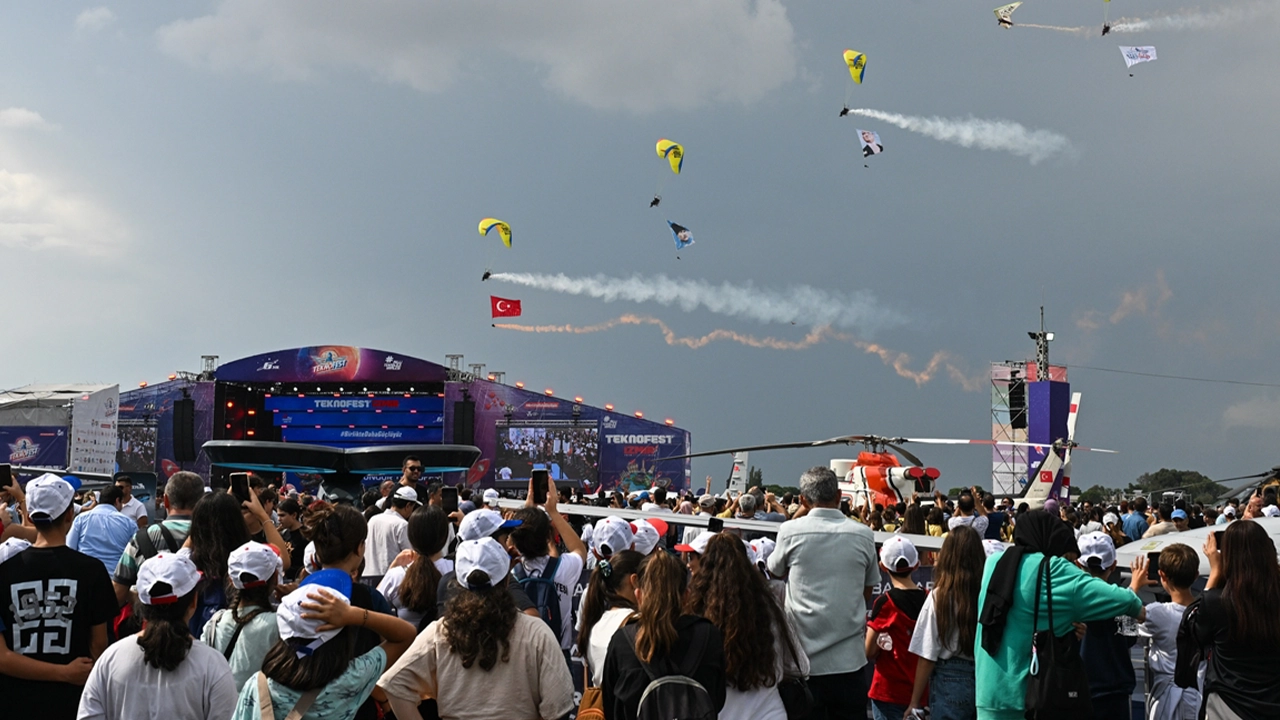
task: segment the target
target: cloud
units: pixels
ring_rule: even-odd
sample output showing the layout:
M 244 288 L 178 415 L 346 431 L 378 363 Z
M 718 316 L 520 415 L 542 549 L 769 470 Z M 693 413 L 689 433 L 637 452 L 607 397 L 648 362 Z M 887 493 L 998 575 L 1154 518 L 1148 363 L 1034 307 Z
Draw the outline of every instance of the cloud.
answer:
M 1273 430 L 1280 429 L 1280 399 L 1259 396 L 1246 401 L 1229 406 L 1223 413 L 1223 422 L 1227 428 L 1243 427 Z
M 14 107 L 0 110 L 0 128 L 17 129 L 50 129 L 55 127 L 43 119 L 39 113 L 25 108 Z
M 1158 318 L 1163 305 L 1173 298 L 1173 293 L 1166 281 L 1163 271 L 1158 269 L 1154 282 L 1122 293 L 1120 301 L 1112 311 L 1089 310 L 1076 319 L 1076 327 L 1085 331 L 1096 330 L 1105 324 L 1116 325 L 1131 316 L 1150 316 Z
M 794 31 L 780 0 L 651 0 L 641 3 L 612 3 L 595 0 L 561 0 L 555 3 L 511 3 L 500 0 L 471 0 L 461 3 L 438 0 L 387 0 L 377 3 L 350 3 L 338 0 L 223 0 L 212 14 L 167 24 L 156 33 L 161 51 L 191 65 L 215 70 L 260 73 L 281 81 L 310 82 L 332 71 L 357 69 L 385 82 L 407 85 L 425 93 L 443 91 L 463 79 L 469 64 L 489 58 L 540 69 L 545 86 L 589 107 L 644 112 L 695 107 L 714 102 L 751 104 L 798 75 Z
M 45 179 L 32 174 L 0 169 L 0 246 L 41 250 L 55 248 L 66 248 L 92 255 L 105 255 L 115 250 L 126 238 L 124 227 L 112 214 L 90 199 L 64 191 Z
M 104 6 L 87 9 L 78 14 L 75 20 L 75 27 L 78 32 L 99 32 L 116 20 L 115 14 L 108 8 Z

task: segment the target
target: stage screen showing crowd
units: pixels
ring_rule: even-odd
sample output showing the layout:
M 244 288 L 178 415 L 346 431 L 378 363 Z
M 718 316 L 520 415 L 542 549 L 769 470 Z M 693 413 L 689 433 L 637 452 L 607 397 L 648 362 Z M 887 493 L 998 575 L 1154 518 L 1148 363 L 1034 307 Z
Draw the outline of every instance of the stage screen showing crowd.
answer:
M 499 426 L 497 430 L 495 477 L 502 482 L 528 480 L 533 469 L 548 469 L 553 479 L 580 484 L 597 482 L 599 455 L 599 430 L 594 427 L 565 427 L 531 426 L 513 427 Z

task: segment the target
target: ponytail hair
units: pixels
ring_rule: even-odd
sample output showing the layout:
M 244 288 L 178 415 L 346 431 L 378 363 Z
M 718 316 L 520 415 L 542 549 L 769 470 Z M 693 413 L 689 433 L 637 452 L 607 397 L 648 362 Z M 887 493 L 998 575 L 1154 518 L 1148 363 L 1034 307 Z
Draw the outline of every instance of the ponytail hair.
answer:
M 160 670 L 172 672 L 183 662 L 193 644 L 186 617 L 196 599 L 197 591 L 193 590 L 173 603 L 158 605 L 141 605 L 141 613 L 144 624 L 142 632 L 137 636 L 137 643 L 143 649 L 145 663 Z M 163 595 L 173 591 L 166 583 L 158 582 L 152 588 L 152 594 Z
M 672 650 L 678 639 L 676 622 L 681 615 L 684 594 L 688 584 L 688 575 L 685 568 L 674 556 L 664 552 L 659 552 L 648 556 L 639 573 L 640 586 L 642 592 L 638 610 L 639 618 L 635 641 L 636 656 L 643 662 L 652 663 Z
M 367 536 L 367 524 L 362 514 L 349 504 L 331 504 L 323 507 L 313 508 L 306 517 L 305 536 L 316 545 L 316 554 L 320 564 L 326 566 L 336 564 L 359 552 L 360 545 L 364 542 Z
M 405 608 L 414 612 L 435 614 L 437 588 L 442 576 L 430 557 L 443 549 L 448 538 L 449 520 L 439 506 L 425 506 L 415 509 L 408 520 L 407 537 L 418 557 L 406 570 L 400 589 L 400 599 Z
M 618 592 L 625 578 L 638 572 L 644 557 L 641 553 L 631 550 L 624 550 L 615 553 L 608 559 L 598 561 L 592 572 L 586 589 L 583 595 L 580 608 L 581 626 L 578 637 L 578 647 L 581 657 L 587 657 L 591 631 L 606 610 L 624 607 L 635 610 L 635 603 Z

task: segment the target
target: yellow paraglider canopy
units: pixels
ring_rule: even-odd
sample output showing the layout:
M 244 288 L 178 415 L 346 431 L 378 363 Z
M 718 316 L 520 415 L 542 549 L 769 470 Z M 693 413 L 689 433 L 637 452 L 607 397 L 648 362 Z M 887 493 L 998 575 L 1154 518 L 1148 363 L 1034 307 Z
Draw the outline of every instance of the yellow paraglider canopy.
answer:
M 846 49 L 843 54 L 844 59 L 849 69 L 853 81 L 858 84 L 862 84 L 866 63 L 866 54 L 850 49 Z
M 683 161 L 684 153 L 683 147 L 679 144 L 666 139 L 660 139 L 656 145 L 657 154 L 660 158 L 664 158 L 669 162 L 671 169 L 675 174 L 679 174 L 681 170 Z
M 493 218 L 485 218 L 479 222 L 479 233 L 482 235 L 488 235 L 490 231 L 496 227 L 503 243 L 507 248 L 511 248 L 511 228 L 506 222 Z

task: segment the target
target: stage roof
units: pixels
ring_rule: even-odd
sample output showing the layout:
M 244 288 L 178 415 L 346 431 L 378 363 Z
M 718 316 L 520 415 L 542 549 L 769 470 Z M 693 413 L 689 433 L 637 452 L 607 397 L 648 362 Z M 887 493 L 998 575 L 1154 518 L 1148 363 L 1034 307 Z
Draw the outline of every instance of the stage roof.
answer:
M 428 361 L 382 350 L 338 345 L 324 345 L 281 350 L 232 361 L 222 365 L 215 372 L 216 380 L 221 382 L 273 384 L 355 382 L 382 383 L 445 383 L 448 368 Z

